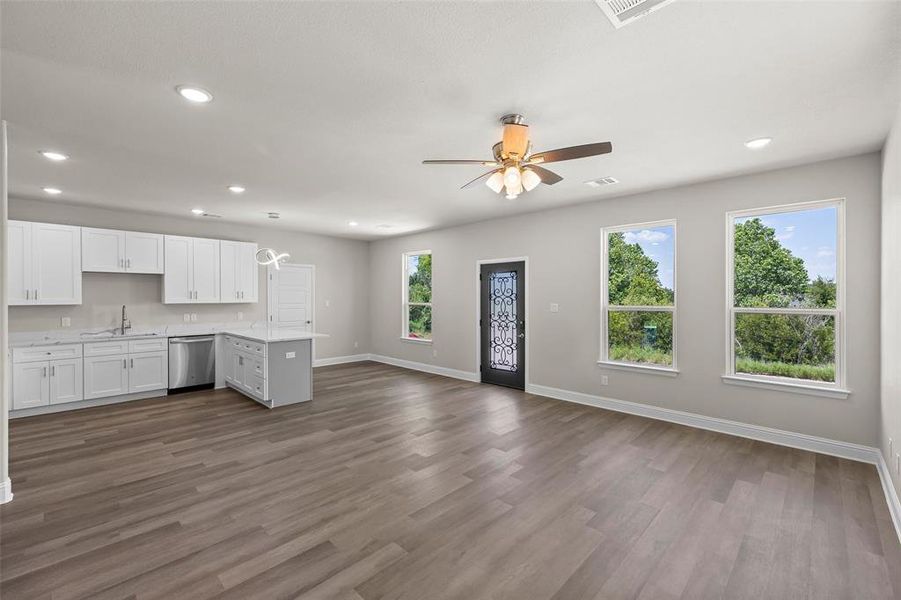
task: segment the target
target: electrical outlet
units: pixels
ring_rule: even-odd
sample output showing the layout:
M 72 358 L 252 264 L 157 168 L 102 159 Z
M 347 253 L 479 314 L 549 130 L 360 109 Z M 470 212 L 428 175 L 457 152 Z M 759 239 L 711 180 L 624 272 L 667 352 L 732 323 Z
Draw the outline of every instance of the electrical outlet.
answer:
M 354 343 L 354 347 L 355 349 L 359 347 L 359 345 L 358 341 L 355 341 Z
M 324 304 L 326 308 L 330 307 L 330 300 L 328 299 L 327 298 L 324 302 Z
M 603 386 L 607 386 L 609 382 L 608 377 L 607 375 L 602 375 L 601 378 L 601 385 Z
M 190 322 L 190 314 L 186 313 L 183 316 L 183 321 L 186 322 Z
M 438 356 L 438 353 L 436 349 L 433 349 L 432 353 L 434 358 Z
M 61 327 L 70 327 L 71 325 L 71 318 L 69 317 L 61 317 L 61 324 L 60 322 Z
M 558 313 L 559 311 L 559 304 L 555 303 L 550 303 L 550 312 L 553 313 Z
M 196 322 L 197 320 L 197 314 L 195 313 L 191 313 L 190 318 L 190 319 L 192 322 Z
M 243 312 L 239 311 L 238 313 L 237 311 L 237 320 L 239 321 L 243 320 Z

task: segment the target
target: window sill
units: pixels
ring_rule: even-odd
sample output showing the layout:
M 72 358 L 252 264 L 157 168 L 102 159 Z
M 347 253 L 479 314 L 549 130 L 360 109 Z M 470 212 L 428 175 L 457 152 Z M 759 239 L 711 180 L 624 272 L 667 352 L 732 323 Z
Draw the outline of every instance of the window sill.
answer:
M 839 399 L 847 399 L 851 392 L 850 390 L 834 387 L 828 387 L 810 384 L 786 382 L 739 375 L 722 375 L 723 382 L 727 384 L 793 393 Z
M 430 345 L 432 344 L 432 340 L 430 339 L 413 338 L 402 336 L 401 335 L 400 340 L 402 341 L 415 344 Z
M 600 367 L 619 370 L 639 372 L 661 376 L 674 377 L 678 376 L 679 371 L 673 368 L 647 365 L 632 363 L 627 363 L 601 360 L 596 362 Z

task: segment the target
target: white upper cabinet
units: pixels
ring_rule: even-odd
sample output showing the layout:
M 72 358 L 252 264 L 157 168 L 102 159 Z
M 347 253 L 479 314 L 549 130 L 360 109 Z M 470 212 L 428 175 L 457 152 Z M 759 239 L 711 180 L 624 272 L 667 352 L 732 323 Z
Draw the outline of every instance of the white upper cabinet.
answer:
M 164 269 L 163 252 L 163 236 L 159 234 L 92 228 L 82 228 L 82 272 L 118 272 L 162 274 Z
M 126 236 L 126 270 L 131 273 L 160 274 L 164 272 L 164 235 L 127 231 Z
M 218 303 L 220 298 L 220 240 L 166 235 L 165 240 L 165 267 L 163 291 L 163 302 L 167 304 L 192 303 Z
M 257 244 L 244 242 L 226 241 L 221 241 L 221 303 L 254 303 L 258 301 L 258 278 L 256 258 Z
M 82 299 L 81 278 L 81 228 L 63 225 L 9 221 L 8 258 L 9 272 L 8 277 L 9 305 L 66 305 L 81 304 Z

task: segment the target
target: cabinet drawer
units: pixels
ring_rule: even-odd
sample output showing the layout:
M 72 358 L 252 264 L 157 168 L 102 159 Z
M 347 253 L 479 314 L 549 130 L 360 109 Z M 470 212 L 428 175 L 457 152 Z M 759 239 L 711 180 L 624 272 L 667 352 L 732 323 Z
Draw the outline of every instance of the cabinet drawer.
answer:
M 265 364 L 265 360 L 261 358 L 250 358 L 248 362 L 250 366 L 250 373 L 255 376 L 265 381 L 266 375 Z
M 127 354 L 129 351 L 129 340 L 121 340 L 86 343 L 84 345 L 84 357 L 96 356 L 119 355 Z
M 61 359 L 77 358 L 82 356 L 82 344 L 70 344 L 68 345 L 53 345 L 13 348 L 13 363 L 20 363 Z
M 245 387 L 249 394 L 261 400 L 266 400 L 265 393 L 265 380 L 255 375 L 248 375 Z
M 261 356 L 265 356 L 265 344 L 260 343 L 246 340 L 241 340 L 241 349 L 244 351 L 254 355 Z
M 168 338 L 150 338 L 152 339 L 134 340 L 129 341 L 129 353 L 154 352 L 164 351 L 168 349 Z

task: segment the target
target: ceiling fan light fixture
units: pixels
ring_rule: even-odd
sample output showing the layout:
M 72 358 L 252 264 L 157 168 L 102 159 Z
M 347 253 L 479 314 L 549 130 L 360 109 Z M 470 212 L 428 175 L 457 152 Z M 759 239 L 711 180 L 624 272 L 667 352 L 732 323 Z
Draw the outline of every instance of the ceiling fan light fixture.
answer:
M 514 166 L 510 166 L 505 169 L 503 179 L 508 192 L 512 189 L 519 187 L 521 184 L 521 173 L 518 167 Z
M 490 189 L 496 193 L 500 193 L 504 186 L 504 176 L 501 171 L 497 171 L 491 175 L 486 182 L 486 184 Z
M 521 179 L 523 188 L 527 191 L 531 191 L 537 187 L 541 183 L 541 179 L 532 169 L 526 168 L 522 172 Z

